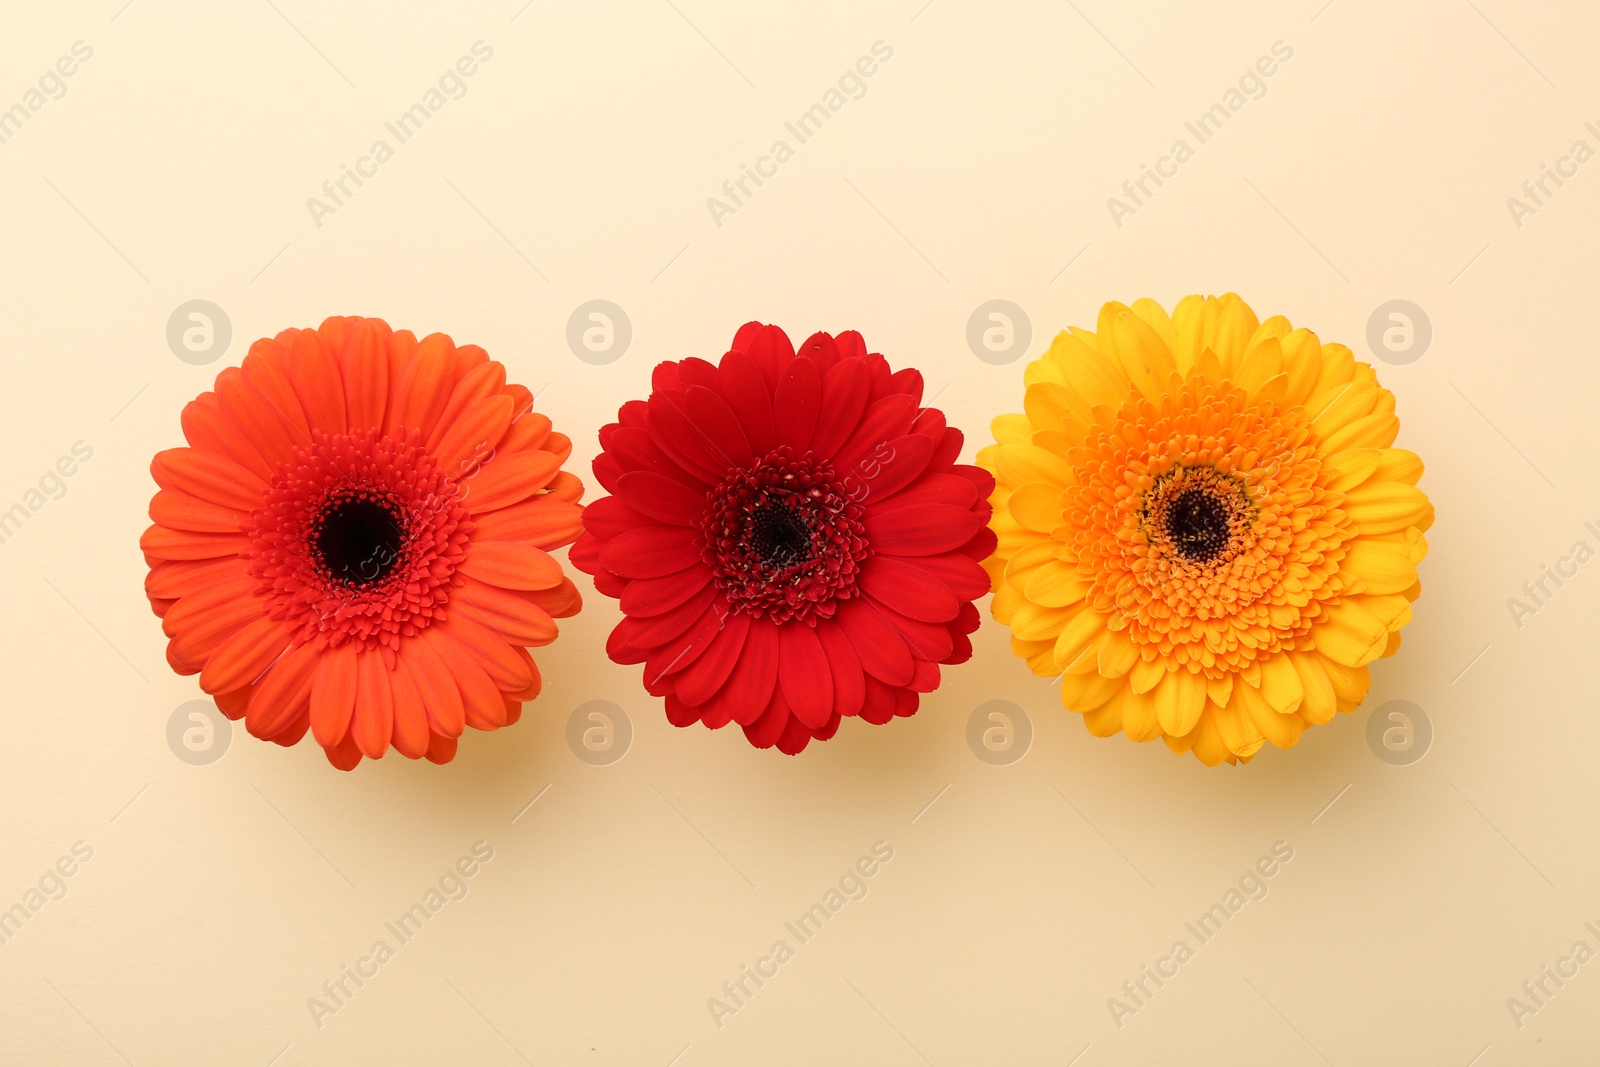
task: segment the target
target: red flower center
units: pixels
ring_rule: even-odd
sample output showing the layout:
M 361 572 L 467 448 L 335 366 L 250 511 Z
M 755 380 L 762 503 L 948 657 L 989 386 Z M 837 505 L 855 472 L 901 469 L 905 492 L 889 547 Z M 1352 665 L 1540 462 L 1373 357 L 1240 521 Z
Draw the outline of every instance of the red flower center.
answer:
M 870 554 L 861 509 L 826 462 L 784 446 L 763 457 L 752 467 L 734 472 L 708 494 L 709 505 L 701 525 L 704 558 L 731 607 L 758 618 L 769 617 L 774 623 L 832 617 L 836 601 L 854 597 L 861 564 Z
M 444 614 L 452 575 L 464 556 L 472 526 L 457 487 L 420 443 L 417 431 L 401 441 L 372 429 L 333 436 L 314 430 L 312 442 L 279 468 L 262 506 L 252 513 L 246 529 L 252 546 L 243 554 L 270 616 L 298 629 L 301 643 L 320 638 L 332 646 L 349 641 L 396 650 L 402 637 L 410 637 Z

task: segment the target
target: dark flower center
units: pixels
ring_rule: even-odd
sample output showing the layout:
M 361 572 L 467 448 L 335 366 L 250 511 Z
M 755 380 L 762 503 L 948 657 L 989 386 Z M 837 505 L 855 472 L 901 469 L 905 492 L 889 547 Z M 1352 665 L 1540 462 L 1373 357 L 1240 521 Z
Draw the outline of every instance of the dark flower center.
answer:
M 762 563 L 769 567 L 780 568 L 803 561 L 810 556 L 810 531 L 795 507 L 785 502 L 770 502 L 752 512 L 749 523 L 751 547 Z
M 403 543 L 403 527 L 399 515 L 383 502 L 363 496 L 354 496 L 335 500 L 323 514 L 312 536 L 312 542 L 316 555 L 334 578 L 351 585 L 362 586 L 382 580 L 395 568 Z
M 1208 562 L 1223 552 L 1230 542 L 1230 516 L 1227 507 L 1216 495 L 1198 487 L 1191 487 L 1180 492 L 1167 506 L 1164 521 L 1164 529 L 1176 552 L 1186 559 L 1195 562 Z
M 701 523 L 702 555 L 733 610 L 771 619 L 774 623 L 832 617 L 838 601 L 855 596 L 859 568 L 871 551 L 866 539 L 862 507 L 828 464 L 809 453 L 797 454 L 786 445 L 768 454 L 749 468 L 735 471 L 708 494 L 708 507 Z

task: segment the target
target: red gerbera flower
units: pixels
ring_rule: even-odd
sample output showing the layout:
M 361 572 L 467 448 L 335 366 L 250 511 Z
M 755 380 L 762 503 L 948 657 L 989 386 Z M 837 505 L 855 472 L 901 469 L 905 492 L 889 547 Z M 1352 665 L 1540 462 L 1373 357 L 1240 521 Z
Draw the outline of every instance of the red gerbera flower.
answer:
M 487 731 L 514 723 L 541 686 L 540 674 L 525 646 L 544 645 L 557 635 L 554 620 L 579 610 L 579 591 L 548 551 L 572 542 L 580 530 L 582 483 L 561 469 L 571 442 L 532 408 L 532 393 L 505 380 L 505 368 L 476 346 L 456 346 L 443 334 L 393 333 L 381 319 L 330 318 L 317 330 L 292 329 L 254 343 L 241 367 L 222 370 L 212 390 L 184 407 L 181 423 L 190 446 L 157 453 L 150 469 L 159 486 L 141 544 L 149 565 L 146 593 L 169 638 L 168 661 L 177 674 L 194 675 L 229 718 L 243 718 L 253 736 L 295 745 L 309 729 L 335 766 L 347 770 L 390 749 L 442 764 L 452 758 L 465 726 Z
M 664 698 L 668 719 L 678 726 L 740 724 L 753 745 L 797 753 L 813 738 L 831 738 L 843 716 L 857 715 L 877 725 L 916 712 L 919 696 L 940 684 L 939 665 L 965 662 L 980 617 L 972 601 L 989 590 L 980 562 L 995 547 L 995 536 L 986 528 L 994 479 L 980 468 L 955 462 L 964 440 L 937 409 L 919 407 L 924 381 L 914 368 L 892 373 L 882 355 L 868 353 L 859 333 L 813 334 L 797 354 L 783 330 L 753 322 L 742 327 L 718 366 L 697 358 L 657 365 L 650 399 L 623 405 L 618 422 L 601 429 L 595 476 L 612 495 L 589 506 L 570 558 L 608 596 L 619 598 L 625 618 L 611 633 L 607 653 L 618 663 L 643 663 L 646 690 Z

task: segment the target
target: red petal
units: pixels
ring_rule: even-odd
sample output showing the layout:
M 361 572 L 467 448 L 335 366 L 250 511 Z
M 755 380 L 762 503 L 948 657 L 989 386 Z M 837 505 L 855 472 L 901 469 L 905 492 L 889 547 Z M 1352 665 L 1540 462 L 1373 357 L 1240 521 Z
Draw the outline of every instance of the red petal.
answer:
M 880 611 L 865 599 L 855 599 L 846 602 L 834 618 L 850 641 L 867 672 L 891 685 L 905 685 L 913 678 L 914 668 L 912 654 L 901 636 Z
M 678 675 L 675 688 L 679 698 L 692 705 L 702 704 L 724 684 L 743 650 L 750 625 L 750 617 L 742 613 L 724 615 L 720 628 L 711 639 L 709 646 L 692 664 Z
M 763 456 L 773 448 L 775 431 L 772 407 L 772 390 L 753 361 L 743 352 L 734 351 L 727 354 L 720 363 L 719 391 L 739 418 L 747 440 L 756 455 Z
M 657 391 L 649 399 L 649 416 L 646 426 L 651 442 L 678 465 L 712 483 L 720 482 L 729 464 L 707 448 L 706 440 L 685 412 L 683 394 Z
M 788 444 L 801 453 L 809 447 L 819 412 L 820 384 L 815 363 L 808 358 L 797 358 L 790 362 L 777 387 L 774 404 L 776 423 L 776 440 L 779 445 Z
M 853 716 L 859 714 L 865 694 L 865 682 L 860 660 L 844 631 L 834 623 L 823 623 L 815 629 L 828 659 L 833 685 L 833 715 Z
M 724 702 L 731 719 L 745 725 L 752 724 L 767 707 L 778 679 L 779 667 L 779 628 L 767 620 L 751 620 L 741 656 L 719 694 L 719 700 Z
M 714 390 L 696 384 L 687 390 L 685 399 L 687 414 L 692 421 L 707 452 L 725 467 L 747 467 L 753 458 L 751 449 L 738 418 L 723 398 Z
M 795 715 L 808 727 L 819 727 L 825 724 L 833 709 L 832 678 L 827 656 L 814 630 L 807 625 L 792 623 L 778 628 L 780 660 L 780 681 L 784 695 Z
M 750 323 L 740 329 L 734 340 L 733 349 L 747 353 L 766 379 L 770 390 L 775 392 L 785 369 L 795 356 L 794 347 L 784 331 L 777 327 L 755 323 Z
M 635 618 L 628 632 L 629 643 L 638 648 L 654 648 L 678 638 L 705 613 L 710 604 L 718 595 L 717 589 L 708 583 L 692 598 L 680 607 L 651 617 Z
M 621 596 L 620 608 L 624 614 L 635 617 L 649 617 L 670 611 L 689 600 L 711 581 L 712 575 L 707 567 L 690 567 L 662 578 L 632 580 Z
M 929 623 L 943 623 L 956 617 L 960 605 L 957 597 L 941 580 L 922 567 L 895 557 L 876 555 L 865 563 L 859 579 L 861 587 L 869 596 L 890 608 L 913 619 Z
M 682 482 L 653 471 L 638 470 L 623 474 L 617 481 L 618 494 L 629 507 L 647 518 L 672 525 L 690 527 L 697 526 L 707 510 L 706 494 L 691 489 Z
M 865 499 L 880 501 L 895 494 L 910 484 L 926 470 L 933 451 L 933 440 L 914 433 L 894 439 L 879 447 L 862 462 L 867 492 Z
M 990 591 L 990 580 L 988 574 L 979 563 L 963 553 L 952 553 L 915 557 L 910 563 L 935 576 L 962 601 L 971 601 Z M 885 556 L 880 559 L 894 558 Z
M 953 474 L 927 474 L 899 493 L 895 502 L 896 506 L 915 504 L 920 505 L 945 504 L 960 508 L 965 511 L 970 510 L 979 498 L 970 480 Z
M 768 706 L 755 721 L 743 727 L 746 737 L 752 745 L 758 748 L 771 748 L 783 733 L 791 719 L 790 709 L 782 694 L 781 689 L 775 689 Z
M 683 527 L 645 526 L 623 532 L 608 542 L 601 554 L 601 563 L 608 570 L 623 578 L 654 578 L 674 573 L 701 562 L 700 550 L 694 544 L 695 532 Z
M 966 544 L 983 525 L 981 517 L 970 512 L 946 505 L 908 506 L 895 502 L 881 507 L 869 507 L 866 516 L 867 535 L 875 551 L 898 555 L 915 556 L 938 554 L 956 550 Z
M 820 456 L 832 456 L 857 428 L 868 399 L 870 376 L 866 366 L 859 360 L 839 360 L 827 372 L 820 386 L 820 409 L 810 445 Z
M 881 450 L 884 444 L 907 434 L 916 411 L 916 404 L 908 395 L 894 393 L 871 404 L 846 442 L 835 455 L 833 461 L 837 469 L 853 468 Z

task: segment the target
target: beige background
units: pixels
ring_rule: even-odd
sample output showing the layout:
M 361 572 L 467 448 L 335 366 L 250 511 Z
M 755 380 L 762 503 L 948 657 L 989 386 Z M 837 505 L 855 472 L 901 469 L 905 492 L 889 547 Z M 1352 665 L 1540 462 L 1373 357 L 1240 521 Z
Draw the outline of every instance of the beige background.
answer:
M 1505 202 L 1600 119 L 1592 4 L 1457 0 L 1203 4 L 933 0 L 752 6 L 703 0 L 605 4 L 316 5 L 301 0 L 97 0 L 0 15 L 0 108 L 12 105 L 79 39 L 94 55 L 0 150 L 0 306 L 6 312 L 0 510 L 18 501 L 80 439 L 94 454 L 0 551 L 5 640 L 0 908 L 19 901 L 77 840 L 94 855 L 0 952 L 0 1059 L 9 1064 L 974 1064 L 1579 1064 L 1600 1047 L 1600 963 L 1590 963 L 1519 1030 L 1505 1002 L 1600 922 L 1593 657 L 1600 568 L 1585 568 L 1519 630 L 1505 603 L 1598 522 L 1593 305 L 1600 163 L 1589 163 L 1519 229 Z M 287 752 L 237 733 L 220 762 L 190 767 L 167 748 L 167 720 L 198 688 L 170 672 L 140 585 L 150 454 L 179 442 L 178 411 L 257 336 L 353 312 L 487 346 L 577 443 L 573 465 L 587 480 L 597 430 L 666 357 L 716 356 L 746 318 L 807 332 L 858 328 L 897 365 L 917 364 L 973 454 L 993 414 L 1020 408 L 1022 367 L 981 363 L 964 337 L 974 307 L 1000 297 L 1027 309 L 1035 357 L 1058 328 L 1091 323 L 1102 300 L 1228 291 L 1367 355 L 1367 317 L 1393 297 L 1425 308 L 1435 340 L 1420 362 L 1380 367 L 1438 510 L 1422 598 L 1399 658 L 1378 665 L 1367 706 L 1244 768 L 1210 770 L 1157 746 L 1091 738 L 986 622 L 975 653 L 913 719 L 874 729 L 854 721 L 797 759 L 751 750 L 737 731 L 676 730 L 602 645 L 617 608 L 596 593 L 541 658 L 548 687 L 514 730 L 468 737 L 448 768 L 391 758 L 339 775 L 309 743 Z M 1294 57 L 1147 205 L 1116 227 L 1105 202 L 1281 39 Z M 494 58 L 336 214 L 315 226 L 305 203 L 479 39 Z M 1295 855 L 1253 902 L 1119 1030 L 1106 1005 L 1280 839 Z M 306 1004 L 480 839 L 495 852 L 469 886 L 319 1029 Z M 705 203 L 881 39 L 894 57 L 747 205 L 715 227 Z M 706 1005 L 880 839 L 895 859 L 720 1030 Z M 1376 759 L 1363 732 L 1372 707 L 1397 698 L 1422 706 L 1437 734 L 1425 760 L 1399 768 Z M 564 341 L 567 316 L 592 297 L 616 301 L 632 319 L 633 346 L 609 367 L 580 362 Z M 967 748 L 968 716 L 991 698 L 1024 707 L 1037 735 L 1020 763 L 990 767 Z M 235 339 L 221 362 L 191 367 L 167 349 L 167 316 L 194 297 L 225 308 Z M 590 767 L 567 748 L 567 716 L 594 698 L 624 707 L 636 736 L 620 763 Z

